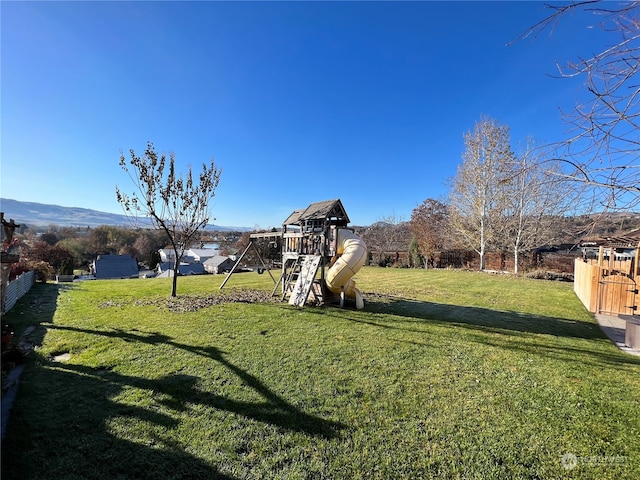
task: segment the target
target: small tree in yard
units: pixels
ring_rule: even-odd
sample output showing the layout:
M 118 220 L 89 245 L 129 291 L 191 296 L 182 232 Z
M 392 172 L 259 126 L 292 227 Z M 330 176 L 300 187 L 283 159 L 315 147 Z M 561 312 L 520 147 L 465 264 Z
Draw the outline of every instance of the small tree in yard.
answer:
M 131 148 L 129 162 L 121 151 L 120 165 L 129 176 L 138 190 L 131 195 L 124 194 L 116 185 L 117 199 L 128 215 L 137 218 L 141 216 L 150 218 L 156 226 L 165 232 L 175 252 L 174 271 L 171 296 L 176 297 L 178 269 L 182 256 L 200 229 L 207 225 L 210 219 L 209 202 L 213 198 L 220 179 L 221 170 L 216 167 L 212 158 L 209 165 L 203 163 L 198 181 L 194 182 L 191 166 L 188 166 L 186 177 L 176 175 L 174 154 L 170 153 L 168 160 L 165 153 L 157 154 L 152 143 L 148 142 L 145 153 L 139 158 Z

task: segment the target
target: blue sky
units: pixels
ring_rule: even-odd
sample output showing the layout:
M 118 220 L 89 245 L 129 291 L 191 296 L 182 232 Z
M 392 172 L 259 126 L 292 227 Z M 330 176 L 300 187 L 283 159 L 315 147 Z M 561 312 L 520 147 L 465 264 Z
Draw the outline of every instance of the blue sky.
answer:
M 530 136 L 540 144 L 561 139 L 567 130 L 558 110 L 573 108 L 582 81 L 554 78 L 555 64 L 594 53 L 606 39 L 591 17 L 571 15 L 552 32 L 506 45 L 550 12 L 540 2 L 6 2 L 1 2 L 1 197 L 123 213 L 115 197 L 115 185 L 133 193 L 133 184 L 118 165 L 120 150 L 142 152 L 150 140 L 158 151 L 174 151 L 180 172 L 190 163 L 195 169 L 213 157 L 223 174 L 211 209 L 218 225 L 276 227 L 294 210 L 315 202 L 340 197 L 354 225 L 367 225 L 391 215 L 409 220 L 412 210 L 425 199 L 446 195 L 448 179 L 455 173 L 464 149 L 463 136 L 485 114 L 510 127 L 515 150 Z

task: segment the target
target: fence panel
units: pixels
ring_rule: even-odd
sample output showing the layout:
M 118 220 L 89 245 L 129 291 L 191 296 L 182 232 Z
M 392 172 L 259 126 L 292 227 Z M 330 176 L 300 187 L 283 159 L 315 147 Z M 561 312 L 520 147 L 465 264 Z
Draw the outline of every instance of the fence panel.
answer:
M 598 289 L 601 273 L 600 267 L 596 264 L 588 263 L 578 258 L 576 258 L 574 268 L 574 291 L 583 304 L 590 312 L 594 312 L 597 308 L 598 294 Z
M 634 271 L 635 263 L 634 259 L 614 260 L 610 258 L 604 258 L 601 262 L 597 259 L 592 259 L 584 260 L 588 263 L 594 265 L 600 265 L 604 270 L 608 270 L 606 274 L 611 274 L 618 273 L 632 277 Z
M 574 269 L 574 291 L 583 304 L 590 312 L 616 315 L 621 314 L 637 314 L 640 305 L 640 296 L 637 291 L 640 280 L 640 275 L 634 277 L 620 273 L 620 271 L 627 271 L 627 261 L 615 266 L 619 269 L 612 269 L 613 263 L 600 266 L 597 262 L 585 261 L 576 258 Z
M 35 283 L 35 271 L 29 271 L 19 276 L 14 280 L 8 283 L 6 291 L 6 296 L 5 313 L 9 311 L 21 297 L 27 293 Z
M 620 314 L 631 315 L 635 314 L 637 289 L 636 282 L 628 276 L 617 274 L 612 275 L 603 275 L 599 287 L 599 299 L 597 309 L 597 313 L 616 315 Z

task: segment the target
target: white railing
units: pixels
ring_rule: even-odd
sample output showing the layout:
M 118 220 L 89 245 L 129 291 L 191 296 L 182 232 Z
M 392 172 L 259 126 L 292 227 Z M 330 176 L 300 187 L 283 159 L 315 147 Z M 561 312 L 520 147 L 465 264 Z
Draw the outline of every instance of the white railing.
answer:
M 14 280 L 9 282 L 7 286 L 6 293 L 5 313 L 9 311 L 21 297 L 27 293 L 35 283 L 35 271 L 30 271 L 20 275 Z

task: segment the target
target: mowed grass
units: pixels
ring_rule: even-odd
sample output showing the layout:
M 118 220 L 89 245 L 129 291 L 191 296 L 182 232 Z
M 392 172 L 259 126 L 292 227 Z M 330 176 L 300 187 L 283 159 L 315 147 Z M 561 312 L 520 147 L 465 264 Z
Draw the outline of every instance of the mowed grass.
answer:
M 640 478 L 640 359 L 616 350 L 575 296 L 571 284 L 513 278 L 471 272 L 364 268 L 355 279 L 365 295 L 366 309 L 323 307 L 294 308 L 285 303 L 249 303 L 258 296 L 243 289 L 270 292 L 273 286 L 268 274 L 235 274 L 222 291 L 228 301 L 217 303 L 222 276 L 180 277 L 177 301 L 169 301 L 170 280 L 93 281 L 68 285 L 37 285 L 6 317 L 19 330 L 34 323 L 40 326 L 30 335 L 39 345 L 24 373 L 2 451 L 2 478 L 31 479 L 248 479 L 283 478 L 371 479 Z

